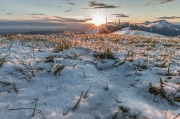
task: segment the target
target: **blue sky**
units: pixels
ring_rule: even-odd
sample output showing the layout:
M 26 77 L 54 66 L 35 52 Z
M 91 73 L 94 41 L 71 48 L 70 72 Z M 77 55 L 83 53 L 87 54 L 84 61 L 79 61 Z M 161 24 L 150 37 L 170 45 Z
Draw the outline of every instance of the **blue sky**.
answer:
M 108 5 L 112 5 L 118 8 L 100 8 L 94 9 L 90 6 L 90 2 L 94 2 L 96 1 L 84 0 L 1 0 L 0 9 L 0 20 L 32 20 L 49 18 L 50 19 L 54 17 L 52 16 L 57 16 L 65 18 L 75 18 L 79 19 L 88 18 L 92 18 L 94 14 L 99 13 L 106 17 L 106 16 L 111 20 L 115 18 L 115 16 L 110 15 L 113 14 L 124 14 L 130 16 L 125 19 L 126 20 L 132 22 L 143 22 L 147 20 L 151 21 L 156 19 L 160 17 L 170 17 L 175 16 L 180 17 L 180 0 L 97 0 L 96 3 L 98 4 L 102 3 Z M 180 22 L 180 18 L 175 18 L 177 19 L 168 19 L 169 21 L 174 22 Z M 90 8 L 88 9 L 82 9 L 84 8 Z
M 120 15 L 126 17 L 121 17 L 122 21 L 127 22 L 135 23 L 139 23 L 147 21 L 152 21 L 160 19 L 165 19 L 172 22 L 180 23 L 180 0 L 95 0 L 97 1 L 91 0 L 0 0 L 0 21 L 23 21 L 21 22 L 28 21 L 37 22 L 41 21 L 46 22 L 54 22 L 63 24 L 68 23 L 79 23 L 83 24 L 87 23 L 86 21 L 90 20 L 94 15 L 99 14 L 105 18 L 107 17 L 108 21 L 112 21 L 116 19 L 116 16 Z M 117 15 L 111 15 L 115 13 Z

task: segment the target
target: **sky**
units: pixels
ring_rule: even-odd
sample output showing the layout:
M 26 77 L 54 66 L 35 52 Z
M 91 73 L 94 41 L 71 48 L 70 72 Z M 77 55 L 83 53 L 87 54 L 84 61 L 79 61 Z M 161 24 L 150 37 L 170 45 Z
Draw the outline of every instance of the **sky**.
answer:
M 30 24 L 35 23 L 37 24 L 33 26 L 44 27 L 46 25 L 42 23 L 47 23 L 52 24 L 52 27 L 57 27 L 58 29 L 57 23 L 59 27 L 66 28 L 68 24 L 70 28 L 71 27 L 81 24 L 85 25 L 89 23 L 94 16 L 99 15 L 106 19 L 106 16 L 109 22 L 114 21 L 117 17 L 121 17 L 121 20 L 125 22 L 138 23 L 149 21 L 153 21 L 161 19 L 165 19 L 170 22 L 176 23 L 180 23 L 180 0 L 95 0 L 97 1 L 91 0 L 0 0 L 0 29 L 7 26 L 11 20 L 11 26 L 18 24 L 18 26 L 27 26 Z M 50 27 L 47 24 L 46 27 Z

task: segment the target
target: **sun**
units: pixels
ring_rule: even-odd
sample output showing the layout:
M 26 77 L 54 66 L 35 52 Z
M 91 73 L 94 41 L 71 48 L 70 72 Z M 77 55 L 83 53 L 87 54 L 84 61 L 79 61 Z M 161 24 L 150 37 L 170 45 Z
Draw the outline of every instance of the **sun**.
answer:
M 91 21 L 91 23 L 95 24 L 96 26 L 100 26 L 100 25 L 105 23 L 105 19 L 100 15 L 97 15 L 93 17 Z

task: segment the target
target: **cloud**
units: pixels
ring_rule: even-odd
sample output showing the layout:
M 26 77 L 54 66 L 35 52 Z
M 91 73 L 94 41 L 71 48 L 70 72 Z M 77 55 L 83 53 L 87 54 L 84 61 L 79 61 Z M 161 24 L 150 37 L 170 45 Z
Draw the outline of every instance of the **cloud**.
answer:
M 175 1 L 177 0 L 153 0 L 155 1 L 145 4 L 145 6 L 157 5 L 162 4 L 163 4 Z
M 68 23 L 52 22 L 45 21 L 29 20 L 13 21 L 6 21 L 8 20 L 4 21 L 0 20 L 0 26 L 4 26 L 0 28 L 0 32 L 3 33 L 14 33 L 12 32 L 18 33 L 22 33 L 32 31 L 48 31 L 46 30 L 53 31 L 58 31 L 56 30 L 65 31 L 69 31 L 82 32 L 86 31 L 91 27 L 92 27 L 93 24 L 87 23 Z
M 56 6 L 60 8 L 62 6 Z
M 86 21 L 88 21 L 92 20 L 92 18 L 85 18 Z
M 118 8 L 122 6 L 120 6 L 108 5 L 104 3 L 99 3 L 96 1 L 91 1 L 93 2 L 89 2 L 89 7 L 91 8 L 82 8 L 85 9 L 94 9 L 107 8 Z
M 129 15 L 121 14 L 112 14 L 110 15 L 115 15 L 117 17 L 129 17 Z
M 34 16 L 45 15 L 43 14 L 38 14 L 34 13 L 32 14 L 28 14 Z
M 153 2 L 151 2 L 146 4 L 144 5 L 146 6 L 157 5 Z
M 161 4 L 162 4 L 175 1 L 176 0 L 158 0 L 160 5 Z
M 160 17 L 155 19 L 180 19 L 180 17 L 176 16 L 169 16 L 171 17 L 163 16 L 165 17 Z
M 73 5 L 77 5 L 74 3 L 68 3 L 66 4 Z
M 58 21 L 63 22 L 86 22 L 90 20 L 91 19 L 86 18 L 88 19 L 81 19 L 69 18 L 60 18 L 60 20 Z
M 69 23 L 69 22 L 73 23 L 74 22 L 75 23 L 80 22 L 78 23 L 82 22 L 86 22 L 92 20 L 92 18 L 88 18 L 80 19 L 76 18 L 78 19 L 74 18 L 66 18 L 57 16 L 53 16 L 56 18 L 54 19 L 49 19 L 49 21 L 53 21 L 64 22 L 65 24 L 65 22 Z
M 67 10 L 64 12 L 71 12 L 73 10 Z
M 8 15 L 13 15 L 15 13 L 5 13 Z

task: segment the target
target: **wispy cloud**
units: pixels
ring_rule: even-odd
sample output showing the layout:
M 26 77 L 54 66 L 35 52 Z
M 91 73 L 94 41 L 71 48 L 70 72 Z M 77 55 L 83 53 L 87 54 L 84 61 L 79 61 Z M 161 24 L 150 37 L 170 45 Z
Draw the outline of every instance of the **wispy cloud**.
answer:
M 158 0 L 160 5 L 161 4 L 162 4 L 175 1 L 176 0 Z
M 89 2 L 89 7 L 91 8 L 82 8 L 85 9 L 95 9 L 108 8 L 118 8 L 122 6 L 118 6 L 110 5 L 103 3 L 99 3 L 96 1 L 91 1 L 93 2 Z
M 73 10 L 67 10 L 64 12 L 71 12 Z
M 73 23 L 78 22 L 86 22 L 92 20 L 92 18 L 85 18 L 81 19 L 75 18 L 66 18 L 58 16 L 54 16 L 55 19 L 48 19 L 51 21 L 66 22 L 68 23 L 69 22 L 75 22 Z
M 28 15 L 37 16 L 43 15 L 45 14 L 41 14 L 33 13 L 34 14 L 30 14 Z
M 152 2 L 148 2 L 150 3 L 145 4 L 145 6 L 149 6 L 156 5 L 163 4 L 175 1 L 177 0 L 155 0 Z
M 110 14 L 115 16 L 118 17 L 129 17 L 129 15 L 121 14 Z
M 71 2 L 69 1 L 71 0 L 65 0 L 67 4 L 72 5 L 77 5 L 75 3 Z
M 74 3 L 68 3 L 66 4 L 73 5 L 77 5 Z
M 171 17 L 163 16 L 165 17 L 160 17 L 155 19 L 180 19 L 180 17 L 176 16 L 169 16 Z
M 8 15 L 13 15 L 15 13 L 5 13 Z
M 145 6 L 149 6 L 156 5 L 154 2 L 150 2 L 146 4 L 145 5 Z
M 69 18 L 62 18 L 58 21 L 63 22 L 86 22 L 90 20 L 89 18 L 87 19 L 81 19 Z
M 80 23 L 76 23 L 54 22 L 34 20 L 27 20 L 11 21 L 6 21 L 8 20 L 4 21 L 0 20 L 0 26 L 4 26 L 0 28 L 0 32 L 4 33 L 15 32 L 19 32 L 17 33 L 21 32 L 24 33 L 22 32 L 37 31 L 43 30 L 41 31 L 48 30 L 53 31 L 53 30 L 57 31 L 58 30 L 64 31 L 68 30 L 69 31 L 73 31 L 77 32 L 77 31 L 81 32 L 88 31 L 86 30 L 93 26 L 91 25 L 93 24 L 87 23 L 84 24 Z

